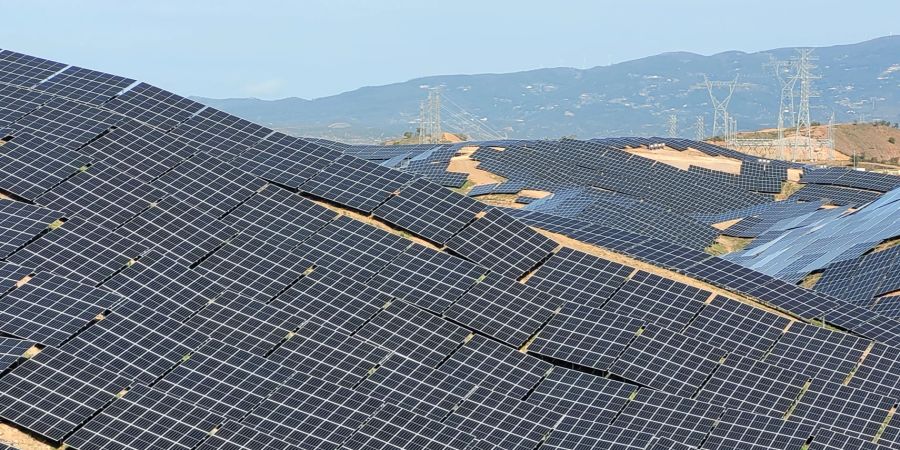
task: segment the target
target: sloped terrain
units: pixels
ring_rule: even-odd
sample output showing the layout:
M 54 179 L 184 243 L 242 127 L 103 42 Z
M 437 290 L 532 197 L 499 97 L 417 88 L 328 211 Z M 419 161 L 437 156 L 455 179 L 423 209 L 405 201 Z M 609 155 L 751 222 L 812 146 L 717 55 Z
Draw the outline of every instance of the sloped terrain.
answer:
M 298 136 L 320 136 L 351 141 L 361 140 L 370 142 L 415 131 L 420 102 L 426 97 L 421 86 L 442 87 L 444 96 L 486 124 L 511 138 L 555 138 L 574 135 L 583 138 L 608 135 L 663 135 L 670 115 L 677 115 L 680 136 L 695 136 L 696 116 L 704 116 L 708 134 L 713 122 L 712 109 L 703 77 L 704 73 L 712 80 L 740 79 L 728 111 L 743 129 L 775 128 L 781 88 L 771 68 L 765 66 L 772 58 L 783 60 L 796 56 L 795 49 L 784 48 L 752 53 L 733 51 L 707 56 L 683 52 L 666 53 L 616 64 L 585 69 L 549 68 L 516 73 L 432 76 L 383 86 L 366 87 L 340 94 L 308 101 L 297 99 L 270 101 L 251 99 L 195 99 L 203 103 Z M 900 123 L 899 72 L 900 36 L 888 36 L 854 44 L 815 48 L 817 63 L 815 89 L 822 95 L 811 102 L 812 121 L 827 123 L 833 111 L 839 124 L 858 120 L 860 115 Z M 471 127 L 452 131 L 474 133 L 477 127 Z M 876 98 L 875 110 L 870 99 Z
M 894 448 L 900 445 L 900 429 L 892 417 L 900 392 L 900 322 L 828 295 L 811 291 L 673 242 L 575 218 L 494 208 L 440 185 L 466 182 L 466 175 L 446 175 L 456 148 L 400 149 L 382 165 L 359 157 L 384 151 L 291 137 L 133 80 L 4 51 L 0 55 L 2 159 L 0 222 L 3 226 L 0 310 L 0 420 L 50 445 L 78 449 L 255 449 L 322 448 L 535 449 L 611 448 L 634 449 L 807 449 Z M 619 255 L 614 261 L 559 244 L 569 239 Z M 484 145 L 483 160 L 516 170 L 515 162 L 496 158 L 497 145 Z M 687 210 L 712 216 L 730 212 L 719 201 Z M 576 149 L 614 148 L 615 141 L 562 143 Z M 531 227 L 568 237 L 557 242 Z M 536 175 L 528 181 L 557 181 Z

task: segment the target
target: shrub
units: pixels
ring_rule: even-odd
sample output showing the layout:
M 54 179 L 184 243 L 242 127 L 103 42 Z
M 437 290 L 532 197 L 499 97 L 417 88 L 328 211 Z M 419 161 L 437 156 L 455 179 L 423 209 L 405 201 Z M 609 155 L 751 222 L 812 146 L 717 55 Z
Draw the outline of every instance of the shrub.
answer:
M 894 137 L 890 137 L 889 136 L 888 141 L 891 144 L 895 144 L 896 142 L 896 141 Z

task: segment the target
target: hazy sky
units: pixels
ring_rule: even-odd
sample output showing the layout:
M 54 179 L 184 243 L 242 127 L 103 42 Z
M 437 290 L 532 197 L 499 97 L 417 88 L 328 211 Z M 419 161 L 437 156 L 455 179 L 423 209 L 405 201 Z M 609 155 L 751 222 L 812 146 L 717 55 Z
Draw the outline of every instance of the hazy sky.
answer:
M 0 47 L 140 79 L 182 94 L 216 97 L 322 97 L 365 86 L 392 83 L 428 75 L 464 73 L 506 72 L 553 66 L 594 67 L 670 51 L 689 51 L 707 55 L 728 50 L 757 51 L 780 47 L 817 46 L 857 42 L 900 31 L 900 0 L 742 1 L 657 0 L 606 1 L 458 0 L 441 2 L 426 0 L 297 0 L 293 1 L 233 0 L 86 0 L 26 1 L 1 0 L 4 21 L 0 29 Z

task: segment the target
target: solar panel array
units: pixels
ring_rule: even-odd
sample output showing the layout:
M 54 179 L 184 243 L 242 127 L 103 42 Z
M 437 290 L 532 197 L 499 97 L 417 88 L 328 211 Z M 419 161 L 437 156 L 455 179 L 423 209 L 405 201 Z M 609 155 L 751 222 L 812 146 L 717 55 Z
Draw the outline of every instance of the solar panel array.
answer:
M 831 185 L 867 190 L 884 193 L 900 187 L 900 180 L 891 175 L 850 169 L 839 167 L 831 167 L 818 169 L 805 170 L 800 182 L 808 184 Z
M 9 95 L 23 95 L 0 155 L 9 157 L 1 187 L 21 201 L 1 200 L 0 330 L 6 335 L 0 343 L 0 419 L 49 442 L 75 449 L 396 448 L 800 448 L 832 448 L 862 439 L 896 446 L 899 433 L 893 421 L 880 431 L 898 397 L 896 348 L 900 329 L 889 318 L 678 245 L 576 220 L 533 222 L 484 205 L 414 175 L 454 153 L 452 146 L 424 150 L 410 159 L 407 173 L 356 159 L 343 146 L 286 136 L 155 88 L 120 78 L 2 51 L 0 65 Z M 715 292 L 565 247 L 526 227 L 536 222 L 717 285 Z M 796 314 L 792 319 L 737 301 L 751 297 Z M 853 331 L 860 336 L 798 321 L 823 317 L 827 323 Z M 20 106 L 36 99 L 33 88 L 50 97 L 41 107 Z M 645 140 L 625 140 L 601 145 L 646 145 Z M 566 142 L 585 152 L 595 147 Z

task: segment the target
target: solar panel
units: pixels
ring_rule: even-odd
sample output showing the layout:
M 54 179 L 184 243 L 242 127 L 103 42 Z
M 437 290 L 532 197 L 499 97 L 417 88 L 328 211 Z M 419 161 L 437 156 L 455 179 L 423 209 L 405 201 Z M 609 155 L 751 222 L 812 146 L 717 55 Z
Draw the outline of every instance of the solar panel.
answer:
M 563 417 L 559 424 L 555 428 L 541 447 L 553 450 L 586 449 L 643 450 L 655 439 L 652 434 L 614 427 L 605 424 L 595 423 L 586 424 L 584 420 L 567 417 Z
M 697 448 L 703 441 L 726 408 L 697 400 L 642 388 L 633 399 L 627 403 L 612 423 L 612 426 L 667 438 Z
M 813 433 L 813 426 L 794 421 L 787 421 L 783 419 L 754 414 L 749 412 L 734 410 L 727 410 L 715 427 L 709 437 L 704 443 L 704 448 L 737 448 L 751 450 L 769 450 L 775 448 L 785 449 L 790 448 L 801 448 Z
M 689 450 L 693 447 L 673 441 L 669 439 L 665 438 L 660 438 L 654 442 L 652 446 L 647 448 L 647 450 Z
M 528 392 L 552 366 L 538 359 L 521 353 L 489 339 L 476 335 L 434 370 L 415 361 L 397 356 L 389 358 L 359 387 L 360 391 L 435 420 L 441 420 L 476 386 L 483 386 L 503 394 L 518 398 L 524 397 Z
M 342 155 L 298 188 L 302 191 L 339 204 L 351 208 L 365 212 L 371 212 L 402 187 L 413 181 L 413 176 L 399 171 L 383 167 L 373 163 L 351 156 Z
M 711 302 L 702 309 L 698 315 L 682 333 L 688 336 L 716 346 L 730 353 L 756 359 L 761 358 L 780 336 L 790 321 L 789 319 L 750 305 L 717 295 Z
M 9 127 L 14 135 L 27 133 L 55 144 L 67 150 L 76 150 L 121 121 L 123 117 L 104 110 L 61 98 L 54 98 L 17 121 Z
M 787 413 L 790 406 L 798 398 L 809 376 L 746 357 L 731 354 L 727 358 L 704 385 L 695 397 L 698 400 L 724 406 L 731 409 L 738 409 L 773 416 L 781 416 Z
M 865 326 L 861 328 L 860 334 L 870 337 L 878 341 L 894 346 L 900 345 L 900 322 L 877 314 L 872 314 L 870 318 L 864 324 Z
M 711 296 L 711 292 L 694 287 L 669 279 L 642 271 L 638 271 L 603 305 L 601 309 L 653 323 L 657 325 L 675 330 L 682 330 L 688 323 L 700 310 L 704 306 L 704 302 Z
M 140 255 L 148 249 L 154 249 L 185 266 L 192 266 L 204 259 L 209 258 L 210 254 L 222 247 L 224 243 L 237 234 L 236 230 L 215 221 L 212 216 L 192 207 L 189 203 L 178 197 L 169 197 L 158 202 L 116 230 L 115 234 L 126 236 L 130 239 L 138 242 L 127 254 Z
M 87 219 L 107 230 L 113 230 L 138 215 L 153 203 L 166 197 L 165 193 L 137 179 L 131 177 L 105 162 L 96 162 L 84 170 L 79 171 L 36 199 L 36 203 L 62 211 L 69 217 L 76 216 L 81 219 Z
M 313 262 L 316 266 L 339 272 L 344 276 L 360 282 L 366 282 L 410 245 L 409 241 L 391 233 L 345 216 L 340 216 L 320 230 L 312 237 L 297 247 L 294 252 L 302 258 Z
M 26 283 L 14 289 L 0 299 L 0 331 L 16 337 L 33 340 L 45 345 L 57 346 L 61 344 L 98 316 L 123 299 L 118 295 L 64 278 L 47 272 L 39 272 Z
M 877 341 L 848 382 L 848 386 L 890 397 L 896 397 L 900 391 L 900 378 L 895 375 L 900 372 L 900 354 L 894 348 Z
M 114 399 L 116 394 L 129 385 L 130 380 L 114 371 L 51 347 L 47 347 L 0 378 L 0 415 L 3 419 L 54 441 L 60 440 L 93 414 Z
M 546 437 L 563 416 L 537 405 L 519 401 L 517 398 L 510 397 L 480 386 L 472 392 L 443 423 L 486 441 L 498 448 L 536 448 Z
M 873 439 L 887 419 L 889 412 L 896 403 L 895 399 L 843 385 L 837 382 L 813 379 L 791 414 L 791 418 L 802 420 L 819 428 L 828 428 L 855 437 L 868 440 Z
M 289 251 L 255 238 L 239 234 L 217 249 L 194 268 L 200 274 L 226 288 L 258 301 L 269 302 L 299 279 L 306 270 L 312 267 L 312 263 L 299 258 Z
M 471 221 L 484 208 L 483 204 L 423 179 L 418 179 L 401 189 L 400 193 L 388 199 L 373 212 L 375 216 L 426 239 L 441 244 L 445 243 Z
M 589 367 L 600 370 L 608 370 L 645 323 L 639 320 L 581 305 L 567 303 L 538 334 L 536 338 L 528 347 L 528 351 L 533 353 L 585 367 Z
M 520 277 L 549 255 L 558 246 L 555 242 L 539 234 L 499 209 L 491 209 L 482 217 L 476 219 L 447 242 L 447 247 L 455 253 L 495 272 L 514 277 Z
M 269 304 L 246 297 L 232 291 L 225 291 L 185 322 L 187 327 L 211 338 L 254 354 L 265 355 L 273 349 L 307 318 L 299 313 L 299 308 L 292 307 L 277 300 Z
M 244 235 L 251 236 L 281 248 L 290 249 L 297 246 L 336 218 L 336 213 L 277 186 L 267 185 L 263 190 L 241 204 L 222 218 L 223 222 L 240 231 Z
M 695 277 L 713 284 L 739 291 L 747 292 L 771 282 L 780 282 L 780 287 L 791 284 L 775 279 L 770 276 L 757 271 L 718 257 L 713 257 L 688 267 L 684 268 L 683 272 L 690 276 Z M 803 289 L 796 286 L 792 286 L 798 289 Z
M 0 82 L 26 87 L 32 87 L 38 83 L 48 78 L 66 67 L 66 64 L 56 62 L 3 49 L 0 53 Z
M 527 396 L 526 401 L 563 415 L 604 424 L 609 424 L 629 401 L 629 397 L 637 390 L 637 386 L 557 366 L 553 368 L 550 374 L 539 382 L 536 388 Z
M 661 267 L 677 270 L 681 270 L 711 258 L 708 253 L 657 239 L 649 238 L 628 251 L 631 256 L 637 259 L 648 262 Z
M 0 337 L 0 372 L 5 372 L 12 366 L 24 358 L 25 352 L 34 346 L 35 342 L 6 337 Z
M 444 316 L 516 347 L 521 346 L 547 322 L 564 301 L 552 297 L 538 290 L 496 273 L 491 272 L 473 286 L 444 312 Z
M 205 212 L 217 217 L 221 217 L 247 199 L 262 187 L 265 182 L 214 157 L 204 154 L 199 154 L 192 157 L 154 181 L 151 185 L 169 194 L 177 196 L 201 212 Z
M 811 184 L 807 184 L 787 198 L 788 200 L 811 201 L 816 201 L 823 200 L 834 205 L 857 207 L 867 204 L 877 199 L 882 193 L 843 187 Z
M 22 199 L 33 201 L 40 195 L 58 184 L 68 177 L 75 174 L 81 167 L 90 162 L 90 158 L 80 153 L 60 147 L 58 145 L 28 133 L 20 133 L 4 145 L 0 154 L 0 184 L 7 191 Z
M 327 325 L 308 321 L 293 335 L 270 354 L 266 358 L 297 371 L 345 387 L 352 388 L 359 384 L 373 369 L 384 361 L 391 354 L 389 350 L 333 328 Z
M 35 86 L 35 90 L 94 105 L 102 104 L 121 92 L 136 81 L 135 80 L 74 66 L 70 66 L 61 72 Z
M 834 302 L 830 302 L 822 296 L 814 292 L 778 279 L 773 279 L 768 281 L 737 290 L 746 292 L 753 297 L 783 310 L 789 311 L 795 315 L 805 318 L 819 317 L 826 312 L 833 309 L 837 306 Z
M 896 448 L 899 443 L 900 445 L 900 426 L 897 425 L 897 422 L 889 423 L 879 439 L 879 442 L 890 448 Z
M 451 355 L 435 372 L 446 375 L 450 378 L 464 379 L 502 394 L 520 398 L 528 392 L 552 366 L 547 363 L 481 336 L 476 336 Z
M 626 280 L 626 277 L 635 269 L 626 266 L 568 248 L 563 248 L 557 253 L 550 257 L 525 283 L 530 286 L 571 302 L 595 308 L 599 308 Z
M 644 332 L 634 340 L 610 369 L 610 373 L 652 388 L 678 395 L 691 397 L 718 365 L 725 352 L 711 345 L 703 343 L 667 329 L 652 325 L 645 328 Z
M 293 137 L 279 133 L 274 134 L 258 142 L 248 149 L 240 153 L 233 162 L 235 166 L 262 178 L 292 188 L 298 188 L 307 181 L 340 157 L 341 153 L 299 138 Z
M 374 449 L 397 450 L 414 448 L 431 450 L 467 448 L 474 439 L 472 435 L 423 417 L 393 405 L 386 404 L 368 420 L 362 426 L 341 448 L 353 450 Z
M 359 384 L 356 390 L 369 396 L 397 406 L 433 420 L 442 421 L 476 384 L 461 378 L 453 379 L 446 374 L 437 372 L 432 368 L 400 355 L 393 354 L 380 363 L 369 376 Z
M 197 331 L 129 299 L 118 305 L 113 312 L 80 333 L 61 348 L 65 352 L 100 365 L 138 383 L 152 383 L 202 344 L 206 340 L 206 336 Z
M 344 332 L 352 333 L 358 329 L 392 299 L 391 296 L 325 268 L 318 267 L 306 274 L 279 296 L 280 300 L 297 307 L 305 314 Z
M 171 130 L 171 134 L 190 142 L 193 146 L 210 155 L 222 158 L 227 160 L 233 158 L 268 135 L 273 132 L 269 129 L 210 107 L 207 107 L 176 127 Z
M 829 330 L 825 328 L 801 323 L 793 323 L 788 331 L 775 345 L 765 359 L 768 363 L 798 372 L 813 378 L 829 381 L 842 382 L 853 370 L 869 343 L 864 339 L 848 334 Z
M 816 429 L 815 436 L 809 446 L 809 450 L 888 450 L 889 447 L 879 445 L 867 440 L 856 438 L 825 429 Z
M 282 450 L 290 448 L 290 444 L 284 441 L 280 440 L 268 435 L 264 431 L 260 431 L 240 423 L 229 420 L 215 430 L 215 433 L 201 443 L 197 450 Z
M 35 272 L 30 267 L 22 266 L 6 262 L 0 262 L 0 294 L 6 294 L 25 278 Z
M 322 448 L 327 446 L 336 448 L 349 439 L 358 428 L 381 407 L 381 402 L 347 388 L 303 375 L 299 375 L 289 380 L 243 420 L 243 423 L 302 448 Z
M 468 174 L 460 172 L 448 172 L 444 171 L 446 168 L 437 169 L 433 171 L 429 170 L 416 170 L 409 166 L 406 170 L 441 186 L 451 188 L 455 188 L 459 189 L 463 187 L 468 180 Z
M 104 108 L 129 117 L 138 121 L 163 130 L 170 130 L 179 124 L 185 121 L 205 107 L 202 104 L 145 83 L 141 82 L 126 92 L 117 96 L 103 105 Z
M 51 97 L 45 94 L 9 85 L 0 85 L 0 127 L 7 127 L 22 117 L 26 115 L 50 99 Z M 0 76 L 0 80 L 6 73 Z M 4 64 L 0 61 L 0 65 Z
M 46 208 L 42 208 L 24 203 L 5 200 L 0 200 L 0 257 L 5 258 L 23 246 L 43 232 L 49 230 L 49 226 L 55 221 L 62 217 L 62 213 Z
M 191 354 L 189 358 L 169 372 L 152 387 L 157 390 L 223 417 L 238 420 L 248 413 L 284 382 L 293 375 L 294 371 L 287 367 L 221 342 L 211 340 Z
M 187 143 L 146 125 L 130 120 L 118 123 L 114 129 L 83 146 L 79 151 L 120 171 L 130 177 L 145 183 L 151 182 L 187 159 L 196 151 Z
M 369 281 L 369 285 L 384 292 L 402 299 L 421 308 L 441 313 L 469 289 L 486 270 L 463 259 L 419 245 L 413 244 L 395 258 Z
M 211 433 L 222 420 L 221 416 L 190 404 L 145 385 L 136 385 L 65 440 L 71 447 L 83 449 L 98 448 L 143 449 L 147 448 L 162 449 L 192 449 Z
M 872 311 L 885 316 L 896 319 L 896 318 L 900 317 L 900 301 L 897 300 L 896 296 L 886 296 L 877 299 L 875 304 L 870 307 Z
M 394 301 L 365 324 L 354 335 L 430 367 L 436 367 L 470 335 L 469 330 L 433 315 L 402 301 Z
M 188 265 L 183 263 L 156 250 L 150 250 L 133 263 L 104 282 L 103 286 L 164 315 L 180 321 L 186 320 L 223 291 L 223 287 L 202 277 L 195 272 L 188 270 Z
M 50 271 L 70 279 L 87 283 L 99 283 L 125 265 L 133 257 L 139 255 L 127 255 L 128 250 L 136 244 L 120 235 L 115 236 L 93 223 L 77 217 L 68 219 L 62 226 L 54 228 L 48 233 L 30 243 L 9 257 L 9 262 L 24 266 Z
M 524 196 L 520 196 L 515 199 L 515 203 L 527 205 L 528 204 L 530 204 L 535 201 L 538 200 L 537 198 Z

